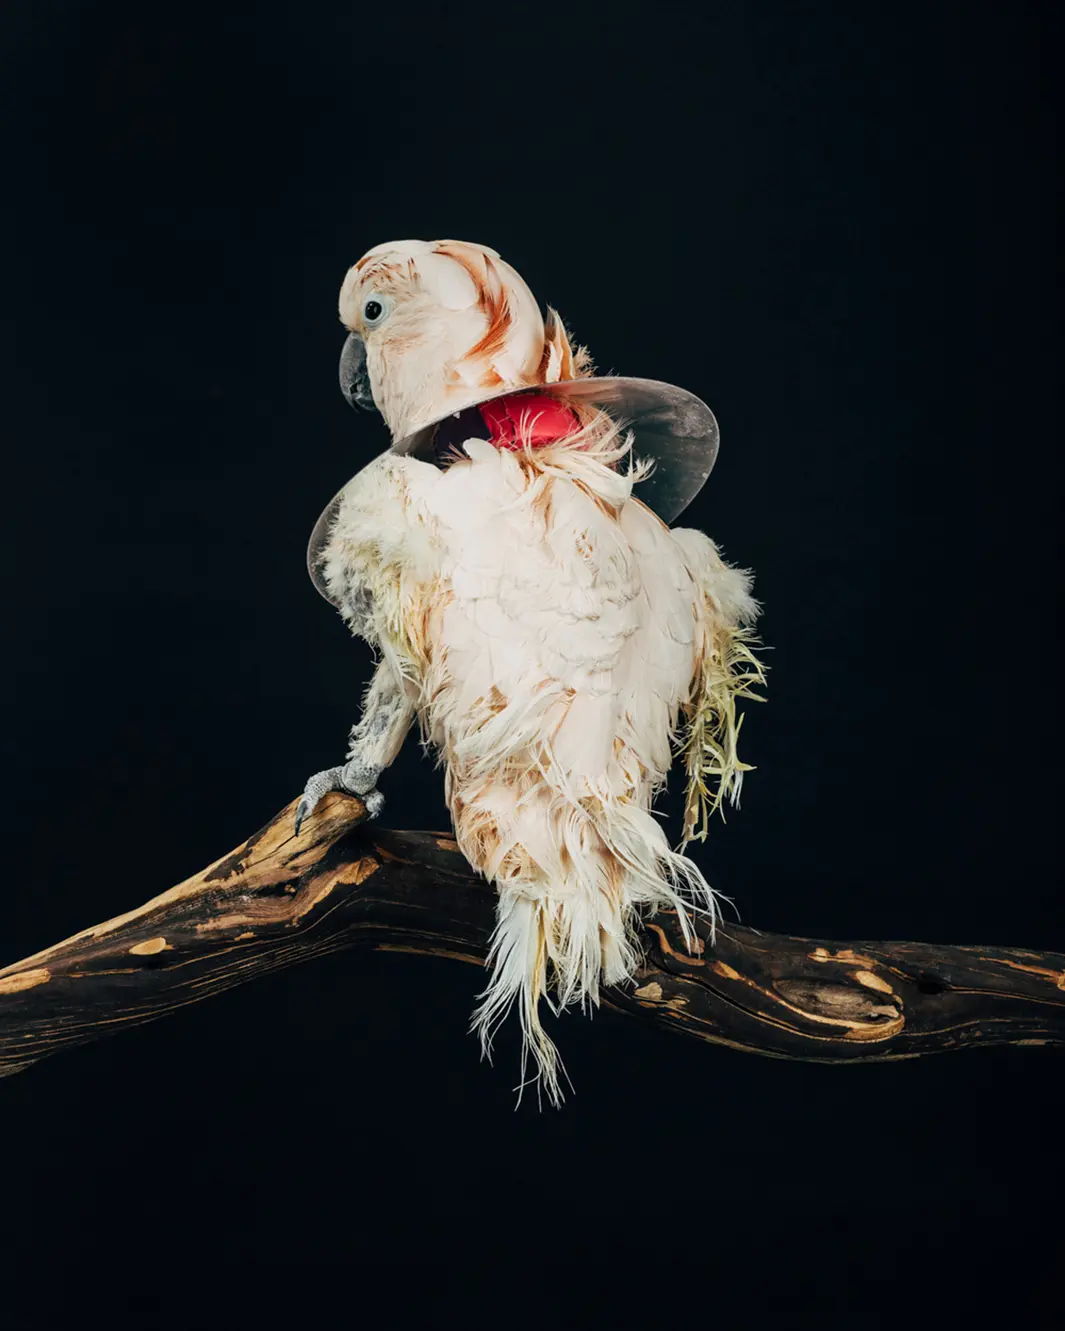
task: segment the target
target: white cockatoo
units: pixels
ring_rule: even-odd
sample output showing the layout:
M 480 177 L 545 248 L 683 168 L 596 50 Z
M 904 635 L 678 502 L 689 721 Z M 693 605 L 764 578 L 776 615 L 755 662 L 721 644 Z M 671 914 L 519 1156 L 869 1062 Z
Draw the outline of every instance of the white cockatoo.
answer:
M 691 838 L 705 836 L 707 812 L 738 793 L 744 767 L 736 757 L 736 698 L 762 677 L 746 632 L 756 612 L 747 573 L 724 564 L 713 542 L 696 530 L 672 529 L 632 492 L 650 469 L 616 415 L 596 405 L 596 393 L 553 396 L 551 386 L 623 383 L 592 377 L 587 354 L 573 347 L 555 311 L 544 317 L 522 277 L 491 248 L 459 241 L 401 241 L 374 247 L 348 271 L 340 293 L 340 318 L 350 334 L 341 367 L 348 400 L 380 409 L 394 445 L 356 475 L 327 510 L 312 546 L 312 574 L 354 632 L 368 639 L 380 655 L 345 764 L 310 777 L 297 816 L 297 827 L 327 790 L 350 790 L 379 813 L 378 775 L 394 760 L 415 717 L 446 769 L 445 789 L 459 848 L 499 893 L 488 984 L 472 1022 L 487 1053 L 496 1024 L 516 1005 L 523 1030 L 523 1085 L 530 1052 L 538 1081 L 556 1104 L 561 1097 L 559 1057 L 540 1020 L 540 1006 L 595 1005 L 601 988 L 630 980 L 640 962 L 635 927 L 641 912 L 674 908 L 690 936 L 689 910 L 716 913 L 713 891 L 683 849 Z M 677 749 L 684 753 L 689 784 L 683 847 L 673 850 L 651 809 Z M 410 440 L 431 441 L 412 456 Z

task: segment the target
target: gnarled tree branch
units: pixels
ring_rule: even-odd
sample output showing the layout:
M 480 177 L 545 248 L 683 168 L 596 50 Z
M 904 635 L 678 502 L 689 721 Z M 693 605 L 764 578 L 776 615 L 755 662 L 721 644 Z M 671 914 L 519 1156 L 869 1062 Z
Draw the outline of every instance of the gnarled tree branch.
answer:
M 469 869 L 451 837 L 437 833 L 388 831 L 367 822 L 361 801 L 338 793 L 325 798 L 297 838 L 292 804 L 229 856 L 145 904 L 0 970 L 0 1076 L 13 1073 L 52 1053 L 152 1019 L 282 967 L 355 944 L 482 963 L 493 924 L 495 892 Z M 645 962 L 633 986 L 607 991 L 607 1004 L 701 1039 L 772 1056 L 838 1062 L 881 1060 L 997 1044 L 1044 1046 L 1065 1044 L 1065 956 L 1012 949 L 887 942 L 839 944 L 722 926 L 712 947 L 702 924 L 696 952 L 687 953 L 676 916 L 664 911 L 644 925 Z

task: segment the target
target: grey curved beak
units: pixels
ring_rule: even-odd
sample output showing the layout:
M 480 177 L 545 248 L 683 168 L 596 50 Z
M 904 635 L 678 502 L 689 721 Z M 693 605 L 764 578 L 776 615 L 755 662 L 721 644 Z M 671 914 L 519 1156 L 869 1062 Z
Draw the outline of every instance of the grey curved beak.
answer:
M 366 355 L 364 342 L 356 333 L 350 333 L 345 341 L 340 358 L 339 371 L 340 388 L 349 405 L 369 411 L 377 410 L 373 397 L 366 365 Z

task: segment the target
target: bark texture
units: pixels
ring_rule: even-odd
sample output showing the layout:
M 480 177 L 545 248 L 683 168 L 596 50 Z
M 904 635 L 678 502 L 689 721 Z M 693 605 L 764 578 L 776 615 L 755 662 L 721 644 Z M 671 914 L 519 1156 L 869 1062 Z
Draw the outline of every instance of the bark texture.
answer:
M 238 984 L 315 956 L 355 945 L 483 963 L 493 922 L 495 892 L 469 869 L 451 837 L 436 832 L 388 831 L 368 822 L 360 800 L 336 793 L 325 798 L 297 838 L 294 833 L 295 801 L 230 855 L 143 905 L 0 970 L 0 1076 L 17 1072 L 50 1054 L 153 1019 Z M 895 1059 L 995 1044 L 1050 1046 L 1065 1044 L 1065 955 L 1016 949 L 895 942 L 835 942 L 765 933 L 727 923 L 711 949 L 703 929 L 698 951 L 688 954 L 675 915 L 661 912 L 644 928 L 645 963 L 634 985 L 605 994 L 608 1005 L 704 1040 L 771 1056 L 837 1062 Z

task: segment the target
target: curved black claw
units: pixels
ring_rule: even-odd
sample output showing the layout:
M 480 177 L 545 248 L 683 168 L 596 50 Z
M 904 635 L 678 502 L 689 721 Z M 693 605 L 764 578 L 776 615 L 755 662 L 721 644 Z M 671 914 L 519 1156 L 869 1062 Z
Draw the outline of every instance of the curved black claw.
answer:
M 304 793 L 297 808 L 295 820 L 295 829 L 297 836 L 305 820 L 313 811 L 323 796 L 332 791 L 344 788 L 342 777 L 344 768 L 336 767 L 313 774 L 306 783 Z
M 302 797 L 298 805 L 295 816 L 295 835 L 299 836 L 304 819 L 312 812 L 312 807 L 306 797 Z

